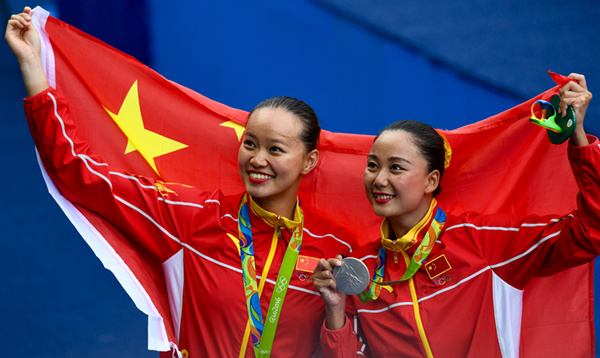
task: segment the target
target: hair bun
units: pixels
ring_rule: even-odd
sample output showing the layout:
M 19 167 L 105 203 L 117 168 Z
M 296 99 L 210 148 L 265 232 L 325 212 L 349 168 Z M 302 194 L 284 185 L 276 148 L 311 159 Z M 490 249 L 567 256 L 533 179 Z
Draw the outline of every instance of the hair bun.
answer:
M 448 168 L 449 167 L 452 155 L 452 150 L 450 145 L 443 133 L 442 133 L 438 131 L 439 135 L 442 137 L 444 144 L 445 153 L 444 164 L 444 170 Z

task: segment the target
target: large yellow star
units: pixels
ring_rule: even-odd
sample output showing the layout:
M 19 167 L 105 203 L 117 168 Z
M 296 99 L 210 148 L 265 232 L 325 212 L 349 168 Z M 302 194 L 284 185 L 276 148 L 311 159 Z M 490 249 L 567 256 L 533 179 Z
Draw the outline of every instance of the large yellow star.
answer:
M 118 113 L 114 114 L 105 108 L 105 109 L 122 131 L 126 135 L 128 139 L 127 147 L 125 151 L 125 154 L 138 150 L 143 157 L 153 169 L 159 175 L 154 159 L 159 156 L 187 147 L 186 145 L 145 129 L 141 113 L 138 94 L 137 81 L 135 81 L 125 98 Z
M 229 127 L 235 130 L 238 140 L 238 141 L 242 139 L 241 138 L 245 130 L 245 127 L 232 121 L 226 121 L 228 122 L 221 123 L 220 126 Z

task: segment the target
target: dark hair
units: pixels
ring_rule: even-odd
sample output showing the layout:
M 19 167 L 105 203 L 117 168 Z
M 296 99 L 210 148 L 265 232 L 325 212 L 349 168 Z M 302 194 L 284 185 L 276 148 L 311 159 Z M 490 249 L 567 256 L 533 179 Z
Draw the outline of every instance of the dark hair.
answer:
M 261 102 L 250 111 L 249 117 L 257 110 L 261 108 L 282 108 L 292 113 L 302 122 L 304 129 L 300 137 L 309 152 L 316 149 L 321 131 L 320 124 L 315 112 L 309 105 L 302 101 L 291 97 L 282 96 L 269 98 Z
M 411 120 L 401 120 L 393 123 L 384 128 L 376 137 L 374 141 L 384 132 L 389 131 L 403 131 L 411 135 L 413 140 L 419 151 L 428 164 L 428 171 L 438 170 L 440 174 L 440 182 L 444 171 L 445 153 L 444 139 L 434 128 L 422 122 Z M 441 192 L 441 183 L 437 187 L 432 194 L 435 196 Z

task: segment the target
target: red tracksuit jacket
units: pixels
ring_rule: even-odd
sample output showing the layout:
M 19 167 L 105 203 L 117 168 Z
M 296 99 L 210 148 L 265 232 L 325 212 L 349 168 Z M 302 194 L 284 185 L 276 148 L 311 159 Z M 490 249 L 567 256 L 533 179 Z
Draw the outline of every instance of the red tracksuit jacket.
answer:
M 209 192 L 182 185 L 159 182 L 125 173 L 104 163 L 102 159 L 89 152 L 87 143 L 76 136 L 76 129 L 69 115 L 66 100 L 57 91 L 50 89 L 25 100 L 25 109 L 32 135 L 46 170 L 63 195 L 72 202 L 97 213 L 118 229 L 128 240 L 132 240 L 153 265 L 162 265 L 166 279 L 172 318 L 178 340 L 175 344 L 187 358 L 206 357 L 238 357 L 248 318 L 238 245 L 238 209 L 242 194 L 227 197 L 221 191 Z M 319 331 L 324 318 L 324 304 L 314 287 L 309 273 L 298 265 L 294 271 L 280 317 L 273 347 L 273 357 L 309 357 L 319 352 Z M 303 207 L 305 219 L 304 232 L 299 261 L 304 257 L 319 258 L 349 253 L 357 242 L 345 230 L 312 214 L 309 208 Z M 262 275 L 265 262 L 271 247 L 274 228 L 263 221 L 250 210 L 258 281 Z M 277 241 L 274 257 L 260 301 L 264 319 L 290 235 L 283 229 L 283 238 Z M 246 357 L 254 357 L 254 352 L 251 343 L 244 347 Z
M 519 357 L 523 290 L 534 276 L 547 276 L 592 260 L 600 253 L 600 143 L 596 137 L 588 136 L 591 145 L 583 147 L 568 146 L 568 156 L 580 193 L 577 201 L 578 209 L 565 216 L 540 216 L 518 217 L 511 215 L 482 215 L 471 213 L 455 216 L 448 214 L 444 228 L 427 259 L 410 281 L 394 284 L 392 293 L 382 288 L 380 297 L 375 301 L 361 303 L 356 296 L 348 297 L 346 324 L 342 330 L 331 331 L 322 326 L 322 343 L 325 356 L 334 357 L 370 356 L 377 357 L 427 357 L 426 341 L 433 357 Z M 352 255 L 362 260 L 372 274 L 381 245 L 378 239 L 354 251 Z M 387 251 L 384 281 L 399 280 L 406 268 L 401 255 L 398 264 L 394 263 L 392 251 Z

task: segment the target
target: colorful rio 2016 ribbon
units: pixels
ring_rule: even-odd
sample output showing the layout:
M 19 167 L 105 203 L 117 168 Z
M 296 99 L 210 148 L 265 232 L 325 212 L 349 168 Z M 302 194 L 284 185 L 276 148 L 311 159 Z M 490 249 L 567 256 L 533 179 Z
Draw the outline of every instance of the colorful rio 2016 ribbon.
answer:
M 238 215 L 238 222 L 241 262 L 251 334 L 256 357 L 270 357 L 278 321 L 293 271 L 298 258 L 303 236 L 303 224 L 304 218 L 300 206 L 296 205 L 296 214 L 299 218 L 299 224 L 293 232 L 281 265 L 266 317 L 264 321 L 261 313 L 259 292 L 257 284 L 251 224 L 250 219 L 248 198 L 246 193 L 241 200 Z M 279 221 L 274 233 L 278 240 L 280 235 Z M 263 275 L 268 274 L 263 271 Z

